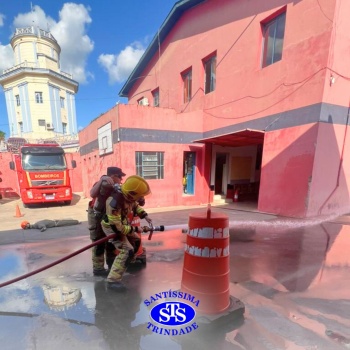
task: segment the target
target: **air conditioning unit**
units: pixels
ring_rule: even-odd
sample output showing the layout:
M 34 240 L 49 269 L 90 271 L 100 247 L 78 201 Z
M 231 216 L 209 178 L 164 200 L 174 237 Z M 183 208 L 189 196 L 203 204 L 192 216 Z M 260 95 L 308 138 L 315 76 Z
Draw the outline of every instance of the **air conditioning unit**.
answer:
M 47 130 L 54 130 L 54 126 L 50 123 L 47 123 L 46 126 Z
M 149 103 L 148 98 L 145 97 L 140 100 L 139 101 L 139 105 L 148 106 L 149 106 Z

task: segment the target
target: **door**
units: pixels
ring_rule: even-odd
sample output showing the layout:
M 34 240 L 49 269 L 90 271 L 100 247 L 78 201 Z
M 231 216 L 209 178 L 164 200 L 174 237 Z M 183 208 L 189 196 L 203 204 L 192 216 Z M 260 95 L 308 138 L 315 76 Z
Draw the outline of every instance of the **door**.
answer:
M 224 184 L 224 179 L 226 179 L 226 175 L 225 170 L 227 169 L 226 166 L 226 161 L 227 157 L 225 153 L 217 153 L 216 155 L 215 176 L 215 186 L 214 188 L 215 194 L 224 194 L 223 186 Z
M 195 152 L 184 152 L 184 156 L 183 177 L 183 193 L 192 195 L 194 194 L 195 182 L 195 170 L 196 162 Z

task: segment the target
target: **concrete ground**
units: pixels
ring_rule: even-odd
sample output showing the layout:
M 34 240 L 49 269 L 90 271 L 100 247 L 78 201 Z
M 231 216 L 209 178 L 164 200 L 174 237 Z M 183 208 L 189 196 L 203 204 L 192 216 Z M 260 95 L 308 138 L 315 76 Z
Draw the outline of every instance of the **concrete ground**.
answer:
M 197 312 L 195 320 L 199 328 L 192 328 L 193 321 L 175 330 L 183 329 L 186 335 L 164 334 L 166 329 L 152 320 L 152 307 L 157 303 L 147 304 L 160 293 L 179 290 L 184 282 L 184 270 L 191 269 L 184 260 L 184 250 L 188 237 L 181 229 L 187 228 L 189 215 L 206 211 L 206 207 L 158 208 L 147 209 L 155 225 L 165 225 L 165 232 L 154 232 L 151 242 L 144 234 L 142 245 L 146 249 L 147 263 L 130 266 L 124 278 L 126 292 L 108 291 L 103 277 L 93 277 L 91 270 L 91 254 L 88 250 L 47 269 L 43 268 L 89 244 L 86 214 L 88 199 L 76 194 L 71 206 L 49 205 L 45 207 L 24 208 L 19 201 L 0 200 L 0 284 L 36 271 L 40 272 L 0 288 L 0 334 L 1 350 L 42 349 L 175 349 L 279 349 L 334 350 L 350 348 L 350 282 L 349 272 L 350 228 L 349 215 L 303 220 L 278 217 L 257 212 L 253 203 L 234 203 L 211 207 L 213 212 L 227 215 L 230 223 L 229 296 L 214 297 L 208 292 L 204 296 L 214 304 L 229 301 L 229 307 L 213 316 Z M 19 225 L 23 219 L 33 223 L 39 220 L 72 218 L 83 222 L 79 225 L 49 229 L 43 233 L 38 230 L 22 230 Z M 221 280 L 208 287 L 214 289 Z M 172 300 L 163 298 L 159 302 Z

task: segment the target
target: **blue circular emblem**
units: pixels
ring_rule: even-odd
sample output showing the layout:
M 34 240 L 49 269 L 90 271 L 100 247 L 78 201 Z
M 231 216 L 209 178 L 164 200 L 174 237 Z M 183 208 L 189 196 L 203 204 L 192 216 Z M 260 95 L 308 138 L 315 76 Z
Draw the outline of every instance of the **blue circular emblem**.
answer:
M 193 307 L 185 303 L 174 301 L 168 302 L 165 302 L 158 304 L 151 309 L 150 314 L 151 317 L 154 321 L 163 325 L 172 326 L 179 326 L 191 322 L 195 317 L 196 313 Z

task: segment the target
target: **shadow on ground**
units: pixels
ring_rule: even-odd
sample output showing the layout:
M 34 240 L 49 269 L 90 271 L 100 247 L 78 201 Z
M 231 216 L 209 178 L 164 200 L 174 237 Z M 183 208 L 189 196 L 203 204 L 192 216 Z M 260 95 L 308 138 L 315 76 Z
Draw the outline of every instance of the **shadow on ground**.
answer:
M 26 205 L 25 207 L 29 209 L 36 209 L 49 208 L 66 207 L 73 206 L 77 205 L 80 201 L 81 200 L 81 196 L 77 194 L 73 194 L 73 196 L 72 200 L 70 204 L 66 204 L 62 201 L 63 202 L 54 202 L 42 203 Z

